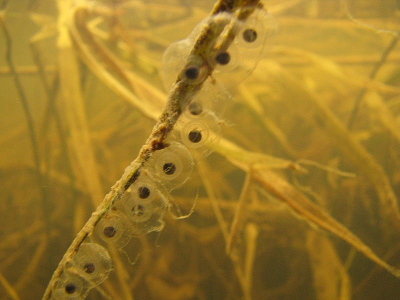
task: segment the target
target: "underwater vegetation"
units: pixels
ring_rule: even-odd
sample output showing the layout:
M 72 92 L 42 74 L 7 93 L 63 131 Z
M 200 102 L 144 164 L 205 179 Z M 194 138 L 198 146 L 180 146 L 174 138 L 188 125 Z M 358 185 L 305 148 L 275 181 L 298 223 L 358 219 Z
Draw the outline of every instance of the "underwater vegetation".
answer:
M 0 5 L 0 140 L 1 146 L 0 299 L 314 299 L 318 300 L 383 299 L 400 299 L 400 146 L 399 7 L 397 1 L 327 0 L 215 0 L 190 1 L 134 0 L 1 0 Z

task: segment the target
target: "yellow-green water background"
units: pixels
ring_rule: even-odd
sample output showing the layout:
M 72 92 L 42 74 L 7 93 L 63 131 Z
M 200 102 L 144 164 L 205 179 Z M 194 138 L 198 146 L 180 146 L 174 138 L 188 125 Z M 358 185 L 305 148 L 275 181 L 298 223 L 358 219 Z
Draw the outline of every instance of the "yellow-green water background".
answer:
M 370 73 L 379 63 L 383 54 L 396 37 L 386 30 L 399 30 L 400 3 L 393 0 L 348 0 L 348 10 L 356 19 L 374 27 L 367 27 L 352 21 L 337 0 L 264 1 L 278 25 L 278 32 L 268 40 L 269 51 L 252 75 L 239 86 L 228 87 L 233 97 L 224 114 L 223 137 L 250 151 L 291 161 L 306 160 L 357 175 L 351 177 L 324 170 L 311 164 L 302 164 L 308 173 L 296 171 L 271 159 L 266 165 L 347 227 L 391 265 L 400 265 L 400 230 L 386 216 L 388 209 L 378 196 L 381 174 L 386 177 L 394 194 L 400 198 L 400 52 L 396 44 L 380 66 L 375 79 L 369 80 Z M 2 0 L 2 17 L 12 40 L 11 55 L 32 119 L 40 172 L 39 176 L 21 96 L 5 57 L 6 37 L 1 31 L 0 41 L 0 299 L 40 299 L 53 271 L 75 235 L 129 163 L 133 161 L 156 121 L 144 116 L 137 107 L 121 97 L 82 61 L 77 46 L 71 45 L 79 65 L 78 73 L 61 75 L 58 21 L 61 15 L 54 0 Z M 241 193 L 245 173 L 227 159 L 229 155 L 213 154 L 202 163 L 211 186 L 208 190 L 203 186 L 202 174 L 196 170 L 189 182 L 175 193 L 174 197 L 186 213 L 198 194 L 195 212 L 189 219 L 175 220 L 166 214 L 166 228 L 159 236 L 141 241 L 146 250 L 132 267 L 122 253 L 126 273 L 124 278 L 110 278 L 103 288 L 118 299 L 126 299 L 120 288 L 122 280 L 134 299 L 242 299 L 246 295 L 254 299 L 270 299 L 367 300 L 400 298 L 399 280 L 360 254 L 334 235 L 310 225 L 304 216 L 294 215 L 286 205 L 275 199 L 260 185 L 252 182 L 246 196 L 245 215 L 232 258 L 225 254 L 225 243 L 210 200 L 210 188 L 229 228 Z M 184 38 L 212 9 L 213 1 L 104 1 L 89 3 L 105 5 L 104 14 L 90 19 L 93 36 L 124 62 L 124 67 L 146 81 L 151 88 L 166 94 L 160 76 L 162 54 L 172 42 Z M 357 153 L 347 146 L 316 108 L 322 106 L 340 125 L 347 126 L 357 99 L 364 89 L 361 105 L 345 136 L 361 147 L 382 170 L 375 180 L 369 167 L 363 167 Z M 86 128 L 73 123 L 60 88 L 67 77 L 78 83 Z M 135 90 L 135 94 L 145 107 L 149 102 L 159 111 L 162 105 L 152 94 Z M 237 268 L 246 269 L 246 261 L 253 262 L 245 280 L 238 275 Z M 243 291 L 240 280 L 246 281 L 250 291 Z M 87 140 L 72 130 L 89 133 Z M 311 105 L 304 91 L 319 105 Z M 100 66 L 106 65 L 94 52 Z M 85 145 L 73 138 L 91 142 Z M 258 234 L 252 241 L 250 232 Z

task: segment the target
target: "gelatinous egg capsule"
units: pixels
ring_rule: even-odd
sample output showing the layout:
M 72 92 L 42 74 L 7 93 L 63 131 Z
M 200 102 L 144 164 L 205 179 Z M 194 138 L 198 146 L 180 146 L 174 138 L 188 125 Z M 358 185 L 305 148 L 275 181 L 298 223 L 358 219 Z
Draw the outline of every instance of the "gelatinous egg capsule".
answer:
M 164 225 L 162 218 L 166 208 L 167 203 L 166 199 L 152 179 L 142 173 L 136 182 L 133 183 L 131 187 L 127 190 L 122 198 L 116 204 L 116 208 L 122 212 L 130 223 L 132 235 L 142 235 L 154 231 L 158 231 L 162 229 Z
M 246 59 L 242 55 L 240 51 L 238 51 L 237 47 L 233 44 L 230 48 L 225 51 L 220 51 L 214 52 L 213 56 L 210 58 L 215 61 L 216 64 L 215 69 L 215 74 L 218 79 L 218 74 L 221 72 L 234 73 L 239 67 L 240 69 L 242 62 Z
M 213 109 L 215 105 L 213 102 L 213 97 L 204 91 L 204 86 L 198 93 L 193 95 L 189 94 L 188 99 L 183 105 L 182 110 L 184 114 L 183 118 L 194 119 L 205 118 L 208 114 L 213 113 Z
M 90 286 L 89 282 L 88 282 L 78 275 L 64 270 L 62 274 L 55 284 L 52 290 L 51 299 L 54 300 L 67 300 L 84 299 L 89 292 Z
M 199 120 L 190 120 L 179 124 L 180 133 L 181 139 L 183 144 L 190 149 L 198 151 L 196 155 L 205 156 L 209 155 L 216 147 L 220 139 L 220 127 L 218 123 L 218 119 L 212 115 L 208 115 L 207 118 Z
M 235 40 L 239 46 L 253 49 L 258 48 L 262 48 L 265 46 L 267 38 L 271 36 L 276 30 L 276 26 L 271 15 L 267 11 L 263 9 L 256 9 L 242 25 L 240 31 L 239 31 Z
M 197 100 L 197 99 L 195 100 L 190 102 L 188 106 L 187 110 L 190 116 L 200 116 L 205 113 L 206 109 L 205 105 L 204 104 L 205 101 L 201 99 Z
M 266 51 L 268 43 L 268 39 L 276 30 L 276 26 L 271 16 L 264 9 L 256 9 L 252 15 L 243 22 L 236 19 L 236 36 L 231 45 L 224 51 L 218 50 L 218 45 L 220 45 L 226 36 L 222 34 L 216 44 L 217 49 L 212 50 L 212 58 L 216 64 L 215 71 L 213 75 L 222 82 L 228 89 L 233 88 L 239 83 L 249 76 Z
M 164 53 L 162 61 L 162 68 L 161 72 L 165 88 L 169 90 L 174 83 L 179 79 L 191 84 L 196 84 L 204 81 L 209 74 L 209 66 L 201 57 L 194 55 L 190 56 L 189 53 L 192 43 L 189 39 L 184 40 L 173 43 Z
M 100 284 L 100 283 L 106 279 L 109 273 L 113 269 L 112 264 L 110 256 L 108 252 L 104 247 L 99 244 L 95 243 L 82 243 L 79 247 L 78 251 L 66 262 L 65 267 L 67 269 L 71 267 L 83 278 L 96 285 Z
M 177 142 L 171 142 L 167 148 L 154 152 L 151 158 L 146 165 L 150 172 L 160 183 L 163 186 L 169 191 L 179 187 L 187 181 L 192 171 L 194 163 L 191 155 L 185 146 Z
M 200 57 L 199 56 L 191 55 L 193 56 L 189 56 L 187 60 L 186 65 L 184 65 L 182 70 L 179 76 L 180 79 L 188 83 L 192 84 L 196 84 L 205 81 L 205 80 L 209 74 L 209 67 L 205 61 Z
M 206 118 L 210 115 L 217 116 L 221 117 L 223 114 L 231 97 L 229 94 L 219 82 L 210 80 L 207 80 L 203 85 L 201 90 L 194 94 L 188 94 L 188 101 L 185 101 L 182 109 L 184 113 L 182 119 L 202 119 Z
M 94 238 L 106 244 L 115 246 L 118 250 L 119 249 L 123 248 L 129 241 L 131 237 L 130 236 L 129 223 L 125 216 L 122 214 L 111 210 L 106 213 L 99 221 L 94 228 L 93 234 Z
M 191 83 L 196 83 L 204 81 L 210 72 L 209 67 L 209 63 L 210 61 L 208 57 L 203 57 L 207 60 L 207 64 L 202 57 L 194 56 L 190 56 L 190 52 L 192 49 L 194 43 L 198 36 L 207 24 L 216 27 L 224 28 L 236 18 L 233 15 L 228 13 L 221 13 L 205 19 L 201 21 L 186 39 L 171 44 L 166 50 L 163 55 L 161 72 L 165 88 L 169 90 L 176 81 L 178 76 L 181 80 L 185 80 Z M 212 49 L 217 39 L 211 42 Z
M 185 64 L 187 58 L 190 52 L 190 48 L 193 42 L 188 39 L 186 39 L 174 43 L 169 46 L 163 54 L 162 63 L 161 73 L 165 88 L 168 92 L 171 87 L 176 81 L 178 77 L 179 71 L 180 73 Z

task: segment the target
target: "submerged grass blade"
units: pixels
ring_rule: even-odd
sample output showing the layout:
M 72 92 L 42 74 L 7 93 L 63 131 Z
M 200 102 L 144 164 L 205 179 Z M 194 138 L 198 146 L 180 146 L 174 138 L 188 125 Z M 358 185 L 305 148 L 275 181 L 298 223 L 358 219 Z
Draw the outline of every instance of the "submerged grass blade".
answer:
M 73 45 L 68 30 L 66 23 L 73 3 L 68 1 L 58 1 L 60 16 L 58 26 L 59 33 L 58 40 L 58 56 L 60 84 L 60 90 L 63 102 L 63 110 L 69 129 L 69 133 L 74 155 L 77 161 L 80 172 L 89 192 L 93 206 L 97 206 L 103 197 L 103 191 L 101 185 L 100 178 L 88 127 L 80 81 L 80 72 L 77 58 L 73 49 Z
M 284 180 L 272 172 L 261 168 L 253 167 L 253 178 L 263 186 L 267 190 L 285 203 L 299 215 L 307 221 L 331 233 L 345 241 L 376 263 L 384 268 L 396 277 L 400 278 L 400 270 L 388 264 L 380 258 L 354 234 L 347 228 L 333 218 L 331 216 Z
M 310 258 L 311 266 L 313 273 L 313 278 L 314 286 L 318 300 L 329 300 L 333 299 L 344 300 L 351 300 L 351 289 L 349 276 L 332 243 L 328 238 L 313 231 L 308 231 L 306 238 L 306 247 Z
M 384 231 L 389 239 L 393 236 L 398 236 L 397 232 L 400 228 L 400 214 L 398 204 L 398 200 L 391 186 L 390 181 L 382 167 L 378 164 L 373 156 L 347 131 L 345 126 L 339 119 L 296 79 L 292 75 L 285 71 L 279 66 L 271 62 L 264 68 L 268 75 L 270 84 L 281 93 L 283 99 L 290 99 L 294 109 L 307 116 L 313 122 L 321 128 L 331 139 L 334 144 L 347 160 L 355 165 L 368 180 L 375 189 L 380 202 L 380 211 L 382 223 L 387 230 Z M 397 231 L 389 230 L 394 227 Z M 296 98 L 291 96 L 296 94 Z

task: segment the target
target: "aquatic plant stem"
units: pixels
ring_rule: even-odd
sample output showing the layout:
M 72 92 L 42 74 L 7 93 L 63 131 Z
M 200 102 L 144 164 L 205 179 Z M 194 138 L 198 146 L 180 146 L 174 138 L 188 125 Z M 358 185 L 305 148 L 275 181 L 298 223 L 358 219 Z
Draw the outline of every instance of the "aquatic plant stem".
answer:
M 239 198 L 238 203 L 236 207 L 233 220 L 227 237 L 226 244 L 226 252 L 228 255 L 232 255 L 233 248 L 235 247 L 237 241 L 238 235 L 243 226 L 245 220 L 249 195 L 248 194 L 250 189 L 252 176 L 251 173 L 251 168 L 247 173 Z
M 4 12 L 0 12 L 0 27 L 2 28 L 6 41 L 6 51 L 5 55 L 8 66 L 13 77 L 14 81 L 22 106 L 24 110 L 25 116 L 27 123 L 32 150 L 33 158 L 37 174 L 38 186 L 42 191 L 42 185 L 43 181 L 41 176 L 40 159 L 39 150 L 31 112 L 28 103 L 27 99 L 20 80 L 13 62 L 12 55 L 12 40 L 5 21 L 5 17 Z
M 376 76 L 381 67 L 384 65 L 387 60 L 388 57 L 398 43 L 400 37 L 398 35 L 394 36 L 391 42 L 382 54 L 380 59 L 371 72 L 369 76 L 370 80 L 375 79 Z M 354 123 L 361 105 L 362 101 L 368 90 L 367 88 L 363 88 L 358 95 L 356 99 L 349 119 L 347 123 L 347 129 L 351 129 Z
M 45 223 L 45 229 L 49 235 L 50 230 L 49 209 L 47 194 L 47 189 L 44 176 L 42 174 L 40 152 L 36 134 L 32 115 L 29 106 L 28 101 L 18 74 L 15 67 L 12 57 L 12 40 L 6 24 L 4 11 L 0 11 L 0 27 L 2 28 L 6 41 L 6 49 L 5 58 L 11 73 L 14 80 L 15 86 L 24 111 L 27 124 L 33 158 L 35 169 L 37 184 L 39 190 L 43 216 Z
M 0 273 L 0 285 L 3 287 L 10 298 L 10 299 L 15 300 L 20 300 L 20 298 L 16 291 L 15 290 L 7 280 L 1 272 Z
M 245 230 L 246 236 L 246 244 L 247 246 L 246 251 L 246 255 L 244 265 L 244 284 L 245 292 L 244 294 L 245 300 L 251 300 L 252 298 L 251 293 L 252 289 L 253 277 L 253 269 L 257 247 L 257 240 L 259 232 L 259 229 L 256 224 L 252 223 L 248 223 Z
M 73 191 L 71 198 L 71 206 L 75 208 L 75 200 L 78 195 L 76 184 L 76 177 L 73 172 L 71 161 L 68 152 L 67 138 L 63 128 L 59 112 L 57 111 L 56 102 L 56 98 L 59 87 L 59 73 L 56 72 L 52 85 L 48 82 L 45 67 L 41 57 L 39 49 L 36 45 L 43 37 L 42 35 L 38 34 L 33 37 L 30 41 L 30 47 L 33 54 L 33 58 L 38 70 L 39 75 L 43 84 L 47 99 L 47 104 L 42 123 L 41 128 L 39 131 L 39 140 L 44 139 L 47 134 L 48 134 L 51 117 L 53 117 L 60 141 L 62 154 L 64 158 L 66 167 L 66 171 L 70 184 L 70 190 Z M 46 163 L 45 177 L 47 182 L 49 176 L 50 168 Z M 45 153 L 49 153 L 51 146 L 47 140 Z

